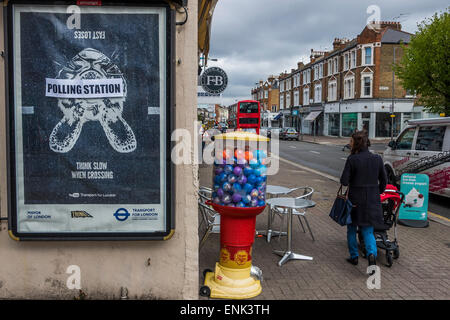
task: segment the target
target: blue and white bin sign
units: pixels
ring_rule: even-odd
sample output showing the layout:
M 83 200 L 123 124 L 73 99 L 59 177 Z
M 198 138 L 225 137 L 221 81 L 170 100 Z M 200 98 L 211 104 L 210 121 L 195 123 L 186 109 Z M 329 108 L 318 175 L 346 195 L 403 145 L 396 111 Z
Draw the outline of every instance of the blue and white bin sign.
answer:
M 427 227 L 428 223 L 427 214 L 428 210 L 429 188 L 429 177 L 425 174 L 403 174 L 401 177 L 400 191 L 405 195 L 404 201 L 401 205 L 399 213 L 399 223 L 411 227 Z

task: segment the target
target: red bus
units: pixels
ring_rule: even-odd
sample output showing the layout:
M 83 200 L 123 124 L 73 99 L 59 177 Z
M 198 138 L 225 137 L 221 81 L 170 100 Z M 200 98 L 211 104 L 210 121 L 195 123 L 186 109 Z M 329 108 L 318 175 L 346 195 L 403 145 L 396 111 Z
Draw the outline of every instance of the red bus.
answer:
M 259 134 L 260 130 L 260 105 L 259 101 L 253 100 L 243 100 L 239 102 L 231 107 L 232 116 L 231 114 L 230 118 L 233 128 L 253 132 Z

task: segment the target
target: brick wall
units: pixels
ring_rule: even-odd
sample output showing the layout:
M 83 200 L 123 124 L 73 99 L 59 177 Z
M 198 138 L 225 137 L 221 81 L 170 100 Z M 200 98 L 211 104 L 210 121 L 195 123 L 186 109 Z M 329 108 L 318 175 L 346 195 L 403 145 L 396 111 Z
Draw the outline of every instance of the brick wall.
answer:
M 382 98 L 392 98 L 392 70 L 394 54 L 394 46 L 396 53 L 396 62 L 398 63 L 403 54 L 404 51 L 401 45 L 395 44 L 384 44 L 380 49 L 380 57 L 378 65 L 379 71 L 379 76 L 377 88 L 377 97 Z M 406 94 L 406 90 L 402 86 L 400 81 L 396 76 L 394 82 L 395 88 L 394 98 L 404 98 Z M 385 87 L 389 90 L 379 90 L 379 87 Z

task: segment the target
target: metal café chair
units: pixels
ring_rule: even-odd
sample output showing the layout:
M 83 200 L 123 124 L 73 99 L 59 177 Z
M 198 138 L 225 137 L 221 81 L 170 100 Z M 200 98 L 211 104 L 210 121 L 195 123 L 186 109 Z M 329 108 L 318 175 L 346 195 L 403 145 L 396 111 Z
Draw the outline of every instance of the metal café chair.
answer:
M 257 231 L 257 235 L 265 235 L 267 238 L 267 242 L 270 242 L 272 235 L 276 235 L 280 236 L 282 235 L 286 235 L 286 232 L 278 233 L 280 232 L 272 230 L 272 224 L 274 217 L 275 213 L 273 210 L 273 206 L 269 204 L 268 207 L 268 217 L 267 230 Z M 272 185 L 266 185 L 266 199 L 277 197 L 281 195 L 287 195 L 297 190 L 299 188 L 292 188 L 280 186 Z
M 199 209 L 203 219 L 203 221 L 206 225 L 206 229 L 200 241 L 199 246 L 200 250 L 208 238 L 210 234 L 215 233 L 220 233 L 220 215 L 211 207 L 199 201 Z
M 206 225 L 206 229 L 200 241 L 199 248 L 200 250 L 211 233 L 220 233 L 220 215 L 210 206 L 206 204 L 206 201 L 211 200 L 212 193 L 212 189 L 207 187 L 201 187 L 199 189 L 198 193 L 199 197 L 198 202 L 200 214 L 202 219 L 199 225 L 199 234 L 204 223 Z
M 301 218 L 303 217 L 313 241 L 315 241 L 314 236 L 309 224 L 306 216 L 307 208 L 301 210 L 293 209 L 293 215 L 298 217 L 298 220 L 305 234 L 306 231 Z M 295 199 L 301 199 L 312 200 L 312 196 L 314 192 L 313 188 L 307 186 L 305 187 L 299 187 L 294 189 L 299 190 L 303 190 L 303 194 Z M 280 217 L 282 221 L 281 221 L 279 234 L 281 234 L 281 230 L 284 223 L 284 218 L 287 214 L 287 208 L 275 207 L 272 208 L 274 214 Z

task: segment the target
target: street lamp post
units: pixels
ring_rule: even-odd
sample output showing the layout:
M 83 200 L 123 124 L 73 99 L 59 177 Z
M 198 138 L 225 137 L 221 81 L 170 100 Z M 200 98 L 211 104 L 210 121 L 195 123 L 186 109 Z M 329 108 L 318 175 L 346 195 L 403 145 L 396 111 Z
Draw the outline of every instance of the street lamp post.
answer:
M 396 57 L 396 52 L 397 46 L 396 48 L 394 43 L 393 52 L 393 60 L 392 79 L 392 93 L 391 112 L 391 116 L 390 114 L 391 120 L 391 142 L 394 138 L 394 120 L 395 116 L 394 112 L 395 94 L 395 71 L 394 69 Z

